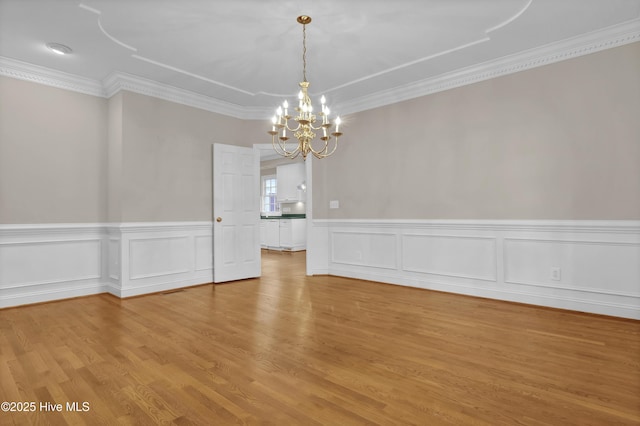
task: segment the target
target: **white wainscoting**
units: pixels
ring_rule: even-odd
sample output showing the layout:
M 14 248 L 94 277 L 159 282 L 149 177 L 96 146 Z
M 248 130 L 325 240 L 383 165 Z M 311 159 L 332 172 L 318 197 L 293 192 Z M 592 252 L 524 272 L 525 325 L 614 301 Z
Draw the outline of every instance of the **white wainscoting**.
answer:
M 314 265 L 328 265 L 323 268 L 310 269 L 310 274 L 328 274 L 449 292 L 629 318 L 640 319 L 640 221 L 476 221 L 326 220 L 313 220 L 311 232 L 318 242 L 326 241 L 325 246 L 313 249 L 316 256 L 326 250 L 326 259 L 314 258 Z
M 103 227 L 95 224 L 67 224 L 65 225 L 4 225 L 0 227 L 0 308 L 94 294 L 104 292 L 107 253 Z
M 120 297 L 127 297 L 212 282 L 212 222 L 179 222 L 175 223 L 73 224 L 29 225 L 0 225 L 0 308 L 108 292 Z
M 178 222 L 176 223 L 127 223 L 108 226 L 109 241 L 115 246 L 109 253 L 117 258 L 109 260 L 109 292 L 119 297 L 127 297 L 179 288 L 194 285 L 212 282 L 212 222 Z
M 308 274 L 329 274 L 450 292 L 623 317 L 640 319 L 640 221 L 421 221 L 313 220 L 309 226 Z M 181 222 L 170 223 L 0 225 L 0 308 L 100 293 L 107 291 L 119 297 L 127 297 L 212 282 L 212 222 Z

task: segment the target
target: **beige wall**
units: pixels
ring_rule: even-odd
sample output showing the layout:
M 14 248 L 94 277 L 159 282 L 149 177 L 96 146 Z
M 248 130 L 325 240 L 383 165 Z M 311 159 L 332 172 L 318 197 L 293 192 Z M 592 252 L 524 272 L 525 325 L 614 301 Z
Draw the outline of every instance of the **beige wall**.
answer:
M 640 219 L 640 50 L 640 42 L 609 50 L 360 113 L 347 117 L 339 150 L 329 159 L 314 162 L 314 218 L 435 219 Z M 340 209 L 328 210 L 329 200 L 339 200 Z
M 107 99 L 99 98 L 6 77 L 0 77 L 0 223 L 9 224 L 103 222 L 106 218 L 107 176 L 106 145 L 107 132 L 106 127 Z
M 640 42 L 345 117 L 344 135 L 338 152 L 330 158 L 314 162 L 314 218 L 437 219 L 640 219 L 640 95 Z M 211 144 L 217 142 L 248 146 L 269 141 L 266 121 L 237 119 L 133 93 L 122 92 L 108 100 L 0 76 L 0 224 L 211 220 Z M 329 200 L 340 200 L 340 209 L 328 210 Z
M 108 100 L 0 76 L 0 224 L 73 223 L 211 220 L 211 145 L 215 142 L 251 146 L 254 142 L 246 140 L 241 120 L 129 92 L 121 92 Z
M 212 143 L 252 146 L 253 142 L 245 140 L 241 120 L 170 102 L 129 92 L 123 92 L 123 138 L 122 159 L 121 222 L 156 221 L 188 221 L 211 220 L 212 208 Z

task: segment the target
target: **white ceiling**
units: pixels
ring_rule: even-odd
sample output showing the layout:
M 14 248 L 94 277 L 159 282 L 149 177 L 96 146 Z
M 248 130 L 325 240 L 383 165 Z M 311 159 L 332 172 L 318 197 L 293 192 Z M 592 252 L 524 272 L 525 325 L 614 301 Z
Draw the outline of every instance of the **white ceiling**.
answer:
M 122 88 L 208 105 L 233 115 L 254 118 L 267 116 L 286 97 L 293 101 L 302 77 L 302 26 L 296 22 L 297 15 L 309 14 L 314 20 L 307 28 L 307 75 L 312 96 L 326 95 L 332 107 L 352 112 L 495 76 L 634 41 L 640 41 L 640 0 L 224 0 L 0 0 L 0 73 L 19 77 L 40 72 L 40 80 L 64 81 L 71 86 L 94 85 L 107 96 Z M 45 49 L 46 42 L 58 42 L 73 48 L 72 55 L 58 56 Z

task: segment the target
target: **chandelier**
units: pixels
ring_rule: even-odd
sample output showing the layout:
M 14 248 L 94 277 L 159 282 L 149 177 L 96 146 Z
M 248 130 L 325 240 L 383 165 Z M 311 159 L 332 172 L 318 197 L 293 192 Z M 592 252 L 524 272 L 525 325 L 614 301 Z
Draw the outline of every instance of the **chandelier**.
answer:
M 338 139 L 342 134 L 339 130 L 341 121 L 339 116 L 334 119 L 335 131 L 330 132 L 333 125 L 329 120 L 330 109 L 326 104 L 326 100 L 323 95 L 320 101 L 321 105 L 320 110 L 315 115 L 308 91 L 309 83 L 306 77 L 306 25 L 312 21 L 311 17 L 303 15 L 297 18 L 297 22 L 303 25 L 303 81 L 299 83 L 300 89 L 298 96 L 298 106 L 294 108 L 297 116 L 290 116 L 289 103 L 285 100 L 283 104 L 277 108 L 276 114 L 272 119 L 272 128 L 268 133 L 272 135 L 272 144 L 275 151 L 282 156 L 293 159 L 300 155 L 305 159 L 310 152 L 319 159 L 327 157 L 334 153 L 337 147 Z M 294 150 L 290 144 L 287 148 L 288 134 L 292 134 L 299 141 Z M 321 131 L 320 142 L 316 142 L 316 149 L 313 145 L 316 135 L 315 131 Z

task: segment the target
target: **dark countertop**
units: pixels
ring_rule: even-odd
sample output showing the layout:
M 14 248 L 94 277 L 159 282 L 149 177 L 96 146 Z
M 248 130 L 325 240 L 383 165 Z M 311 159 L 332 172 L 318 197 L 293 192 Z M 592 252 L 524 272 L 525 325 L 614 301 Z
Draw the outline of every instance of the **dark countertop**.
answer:
M 261 216 L 261 219 L 302 219 L 306 218 L 306 214 L 283 214 L 280 216 Z

